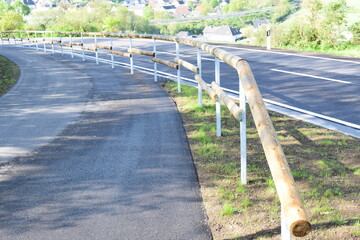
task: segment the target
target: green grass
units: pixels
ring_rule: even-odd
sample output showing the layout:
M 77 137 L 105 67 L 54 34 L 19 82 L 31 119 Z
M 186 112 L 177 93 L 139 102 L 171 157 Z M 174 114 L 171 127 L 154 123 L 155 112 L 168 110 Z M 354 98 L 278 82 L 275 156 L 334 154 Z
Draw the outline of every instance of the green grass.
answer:
M 223 208 L 220 214 L 223 216 L 228 215 L 234 215 L 236 211 L 233 207 L 231 203 L 227 202 L 225 204 L 224 202 Z
M 2 56 L 0 56 L 0 95 L 2 95 L 8 91 L 16 82 L 20 74 L 20 70 L 19 67 L 12 62 L 6 58 Z

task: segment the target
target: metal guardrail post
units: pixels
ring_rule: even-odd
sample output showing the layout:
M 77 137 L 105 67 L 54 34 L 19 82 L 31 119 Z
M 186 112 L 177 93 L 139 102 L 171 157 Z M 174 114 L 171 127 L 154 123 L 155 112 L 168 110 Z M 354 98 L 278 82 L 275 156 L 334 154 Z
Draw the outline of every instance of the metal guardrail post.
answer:
M 197 49 L 197 65 L 199 69 L 199 76 L 202 77 L 202 63 L 201 50 L 199 49 Z M 202 107 L 202 89 L 199 83 L 198 84 L 198 106 L 201 107 Z
M 84 44 L 83 33 L 81 33 L 81 37 L 82 49 L 82 61 L 85 61 L 85 57 Z
M 246 100 L 245 93 L 240 77 L 239 80 L 239 106 L 242 112 L 242 115 L 240 123 L 240 151 L 241 171 L 241 183 L 243 184 L 247 184 L 247 145 L 246 140 L 247 142 L 246 135 Z
M 281 209 L 281 240 L 290 240 L 292 239 L 289 226 L 287 225 L 285 216 L 284 211 L 285 210 Z
M 96 45 L 97 45 L 97 35 L 95 35 L 94 38 L 95 43 L 95 47 L 96 51 L 95 50 L 96 60 L 96 64 L 99 64 L 98 57 L 98 53 Z
M 28 43 L 28 47 L 30 48 L 31 47 L 30 42 L 30 37 L 29 33 L 27 33 Z
M 22 32 L 20 32 L 20 36 L 21 42 L 22 47 L 24 47 L 22 35 Z
M 44 52 L 46 52 L 47 51 L 45 41 L 45 33 L 43 33 L 43 37 L 44 43 L 43 42 Z
M 158 63 L 154 62 L 154 80 L 156 83 L 158 79 L 157 78 L 157 64 Z M 156 53 L 157 49 L 155 48 L 157 47 L 156 44 L 156 39 L 153 39 L 153 52 L 155 53 L 155 57 L 154 55 L 155 58 L 157 54 Z
M 111 66 L 113 70 L 114 68 L 114 55 L 111 53 L 110 52 L 111 58 Z M 113 48 L 113 40 L 111 36 L 110 38 L 110 44 L 112 50 Z
M 220 137 L 221 135 L 221 109 L 220 98 L 218 98 L 216 102 L 216 129 L 217 137 Z M 219 59 L 215 57 L 215 83 L 217 83 L 220 87 L 220 61 Z
M 177 71 L 177 76 L 178 90 L 179 94 L 181 91 L 181 72 L 180 68 L 181 68 L 179 64 Z M 179 44 L 180 43 L 176 42 L 176 56 L 179 60 L 180 59 Z
M 52 42 L 51 46 L 52 50 L 52 54 L 54 54 L 54 44 L 53 40 L 54 40 L 53 36 L 53 32 L 51 32 L 51 44 Z
M 36 39 L 36 48 L 37 52 L 39 50 L 38 47 L 38 43 Z M 35 40 L 37 37 L 37 35 L 35 31 Z
M 133 53 L 130 58 L 130 73 L 133 74 L 134 74 L 134 64 L 133 60 L 134 56 Z M 133 46 L 132 42 L 132 38 L 129 38 L 129 47 L 131 50 Z
M 73 50 L 72 41 L 72 36 L 70 33 L 69 38 L 70 36 L 70 40 L 71 54 L 71 58 L 74 58 Z
M 62 36 L 60 33 L 60 42 L 61 54 L 63 55 L 64 54 L 63 49 L 63 47 L 61 43 L 62 43 Z

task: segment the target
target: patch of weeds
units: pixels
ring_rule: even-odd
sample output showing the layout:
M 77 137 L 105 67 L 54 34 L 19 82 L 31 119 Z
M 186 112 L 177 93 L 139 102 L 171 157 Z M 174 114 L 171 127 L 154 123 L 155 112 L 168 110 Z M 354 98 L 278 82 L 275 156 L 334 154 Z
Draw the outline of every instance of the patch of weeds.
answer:
M 335 189 L 328 189 L 324 192 L 323 196 L 326 197 L 330 197 L 341 196 L 344 194 L 340 191 L 341 190 L 337 188 Z
M 245 185 L 244 185 L 240 183 L 236 189 L 235 191 L 238 193 L 245 193 L 246 191 Z
M 231 190 L 223 188 L 222 187 L 219 191 L 221 198 L 221 199 L 226 200 L 235 200 L 237 197 Z
M 329 206 L 323 205 L 317 205 L 316 207 L 312 209 L 313 214 L 314 213 L 325 214 L 330 214 L 333 210 L 333 208 Z
M 243 207 L 249 207 L 253 205 L 253 203 L 251 201 L 247 200 L 243 200 L 240 205 Z
M 293 171 L 292 174 L 295 179 L 299 179 L 306 178 L 310 175 L 308 173 L 301 171 Z
M 268 186 L 268 189 L 272 190 L 270 191 L 275 191 L 276 189 L 274 180 L 272 178 L 268 178 L 267 180 L 266 178 L 266 182 Z
M 17 65 L 6 58 L 2 56 L 0 56 L 0 95 L 4 94 L 5 93 L 15 84 L 17 80 L 20 75 L 20 70 L 18 66 Z
M 334 145 L 335 144 L 334 141 L 327 139 L 319 141 L 316 143 L 319 145 Z
M 235 162 L 225 163 L 219 162 L 215 162 L 217 163 L 209 163 L 209 170 L 210 172 L 219 174 L 227 176 L 236 176 L 236 175 L 238 172 L 237 163 Z
M 355 236 L 360 236 L 360 221 L 356 221 L 353 226 L 355 227 L 355 228 L 351 230 L 351 234 Z
M 235 213 L 236 212 L 231 203 L 227 202 L 225 202 L 223 206 L 223 208 L 221 212 L 219 213 L 223 216 L 228 215 L 234 215 Z

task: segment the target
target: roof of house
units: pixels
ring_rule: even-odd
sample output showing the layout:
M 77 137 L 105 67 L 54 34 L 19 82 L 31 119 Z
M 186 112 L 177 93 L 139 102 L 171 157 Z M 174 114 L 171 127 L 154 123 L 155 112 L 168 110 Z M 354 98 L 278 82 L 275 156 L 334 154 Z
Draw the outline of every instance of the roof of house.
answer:
M 271 23 L 267 20 L 255 20 L 253 24 L 253 27 L 256 28 L 260 27 L 262 25 L 266 25 Z
M 221 26 L 208 26 L 203 30 L 203 34 L 208 33 L 218 34 L 230 36 L 233 36 L 241 34 L 241 32 L 237 29 L 233 28 L 228 25 L 223 25 Z
M 183 6 L 178 6 L 176 9 L 176 15 L 181 15 L 186 16 L 190 14 L 191 12 L 189 7 L 185 5 L 181 5 Z
M 176 37 L 186 38 L 190 35 L 188 31 L 181 31 L 175 35 L 178 36 Z

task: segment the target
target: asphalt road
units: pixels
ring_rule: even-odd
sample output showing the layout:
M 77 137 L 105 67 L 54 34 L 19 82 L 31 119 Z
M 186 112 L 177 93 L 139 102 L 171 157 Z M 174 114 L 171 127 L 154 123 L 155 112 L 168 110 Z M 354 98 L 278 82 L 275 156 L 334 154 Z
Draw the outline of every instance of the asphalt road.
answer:
M 212 239 L 207 225 L 194 166 L 180 117 L 174 104 L 158 85 L 154 84 L 150 76 L 138 73 L 131 77 L 123 68 L 111 69 L 90 61 L 83 63 L 80 58 L 71 59 L 48 53 L 34 54 L 33 50 L 9 48 L 0 48 L 1 54 L 7 56 L 22 67 L 22 78 L 6 96 L 0 98 L 0 131 L 3 159 L 8 160 L 15 156 L 11 149 L 20 150 L 12 161 L 0 164 L 0 239 L 191 239 Z

